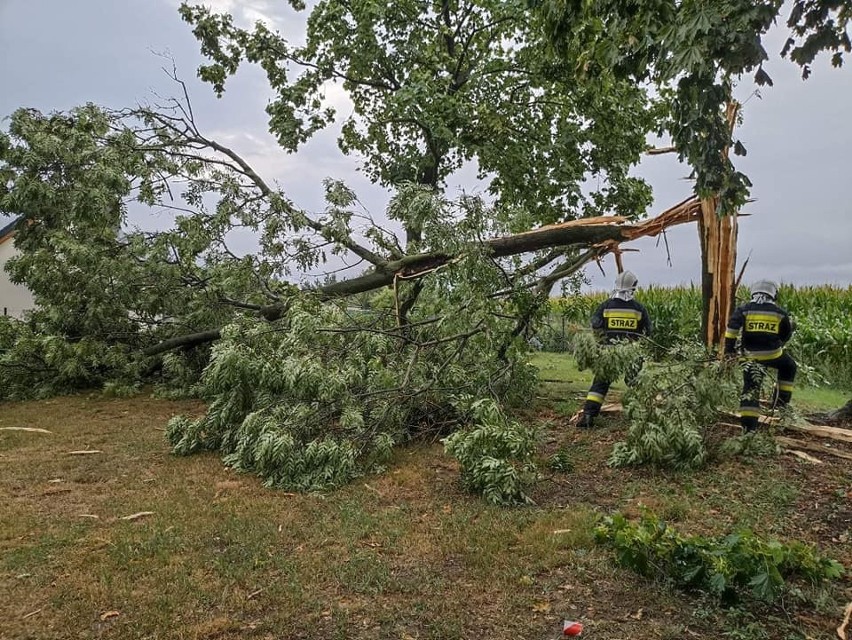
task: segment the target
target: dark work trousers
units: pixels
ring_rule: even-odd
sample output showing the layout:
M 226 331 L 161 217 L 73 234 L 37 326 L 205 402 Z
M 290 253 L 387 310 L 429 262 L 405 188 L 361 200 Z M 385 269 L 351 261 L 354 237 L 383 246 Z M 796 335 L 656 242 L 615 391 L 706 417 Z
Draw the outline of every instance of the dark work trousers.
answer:
M 782 407 L 790 403 L 797 369 L 797 363 L 787 352 L 778 357 L 768 360 L 746 360 L 743 366 L 743 377 L 744 381 L 740 409 L 742 428 L 747 432 L 753 431 L 757 428 L 760 411 L 759 403 L 761 386 L 767 367 L 777 369 L 777 381 L 773 395 L 772 405 Z
M 583 413 L 591 416 L 597 416 L 600 410 L 612 382 L 595 376 L 592 384 L 587 394 L 583 409 Z M 625 382 L 628 386 L 632 386 L 641 370 L 643 363 L 643 359 L 638 359 L 630 365 L 624 375 Z

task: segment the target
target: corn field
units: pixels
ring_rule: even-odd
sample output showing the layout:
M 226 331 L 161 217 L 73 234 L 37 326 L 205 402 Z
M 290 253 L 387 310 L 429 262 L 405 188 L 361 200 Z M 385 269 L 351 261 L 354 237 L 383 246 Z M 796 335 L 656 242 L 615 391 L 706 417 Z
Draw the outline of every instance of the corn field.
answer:
M 799 361 L 802 383 L 825 384 L 852 389 L 852 287 L 815 286 L 797 287 L 781 285 L 777 302 L 788 310 L 797 327 L 788 346 L 790 353 Z M 646 306 L 654 324 L 653 342 L 663 351 L 684 339 L 699 339 L 701 319 L 701 292 L 698 286 L 674 288 L 651 287 L 642 289 L 637 293 L 637 299 Z M 552 299 L 550 312 L 539 335 L 544 350 L 567 351 L 573 334 L 588 327 L 589 319 L 595 308 L 608 296 L 606 292 Z M 749 290 L 740 287 L 737 294 L 737 305 L 749 300 Z

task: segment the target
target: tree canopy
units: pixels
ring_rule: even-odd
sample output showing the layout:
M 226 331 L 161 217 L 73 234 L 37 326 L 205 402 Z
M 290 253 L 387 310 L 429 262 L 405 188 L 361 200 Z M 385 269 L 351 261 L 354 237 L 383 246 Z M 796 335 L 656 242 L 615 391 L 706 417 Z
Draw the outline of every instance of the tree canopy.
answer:
M 724 150 L 730 148 L 738 155 L 746 155 L 745 145 L 734 138 L 730 124 L 725 117 L 725 105 L 733 100 L 733 83 L 751 72 L 756 85 L 772 85 L 773 81 L 762 65 L 770 58 L 763 41 L 767 33 L 778 20 L 785 5 L 781 0 L 724 0 L 713 2 L 662 0 L 638 0 L 630 3 L 616 0 L 528 0 L 535 14 L 540 17 L 555 53 L 573 65 L 573 73 L 580 77 L 605 75 L 654 87 L 664 97 L 670 111 L 660 131 L 669 133 L 680 158 L 693 167 L 697 193 L 703 197 L 718 196 L 721 214 L 732 214 L 745 202 L 751 183 L 745 175 L 737 171 Z M 803 78 L 810 76 L 812 62 L 821 52 L 830 52 L 832 66 L 841 67 L 845 54 L 852 51 L 848 29 L 852 8 L 850 0 L 794 0 L 786 24 L 790 34 L 780 54 L 801 66 Z
M 292 151 L 336 117 L 332 108 L 325 106 L 324 94 L 333 83 L 342 87 L 353 104 L 352 114 L 344 119 L 338 143 L 342 152 L 358 156 L 369 179 L 392 188 L 409 182 L 435 188 L 466 162 L 474 162 L 499 205 L 525 211 L 514 225 L 518 229 L 583 215 L 613 213 L 635 217 L 644 212 L 651 198 L 646 184 L 628 175 L 629 168 L 637 162 L 656 118 L 644 89 L 627 80 L 607 76 L 583 83 L 560 71 L 565 63 L 545 55 L 541 30 L 522 2 L 499 0 L 460 0 L 383 2 L 374 0 L 362 2 L 319 1 L 309 12 L 305 45 L 293 45 L 262 22 L 247 30 L 235 25 L 231 15 L 214 13 L 204 6 L 181 5 L 180 14 L 190 25 L 210 63 L 199 68 L 199 75 L 221 95 L 229 78 L 245 61 L 263 68 L 276 98 L 268 106 L 269 128 L 284 149 Z M 590 177 L 600 178 L 603 186 L 589 195 L 581 186 Z M 417 227 L 417 220 L 403 220 L 411 231 Z
M 198 73 L 220 94 L 243 61 L 261 65 L 276 96 L 267 108 L 270 130 L 286 152 L 292 152 L 335 116 L 322 99 L 331 84 L 339 83 L 355 105 L 351 116 L 342 123 L 341 152 L 358 155 L 367 174 L 394 194 L 386 212 L 363 212 L 353 191 L 331 176 L 326 183 L 327 208 L 318 214 L 305 211 L 235 151 L 204 134 L 182 82 L 175 76 L 178 97 L 155 105 L 117 110 L 88 105 L 65 113 L 43 114 L 22 108 L 11 117 L 8 131 L 0 135 L 0 209 L 22 216 L 15 242 L 22 254 L 10 263 L 11 278 L 30 287 L 39 305 L 28 326 L 59 339 L 63 352 L 92 350 L 75 372 L 93 384 L 115 373 L 97 358 L 120 351 L 132 364 L 119 366 L 131 380 L 142 371 L 162 371 L 147 359 L 219 338 L 223 326 L 242 313 L 274 320 L 282 317 L 304 271 L 322 267 L 333 254 L 355 267 L 315 290 L 323 299 L 366 292 L 397 282 L 396 322 L 404 326 L 425 285 L 410 276 L 455 263 L 489 236 L 527 231 L 537 224 L 613 212 L 637 219 L 649 204 L 650 188 L 627 172 L 638 160 L 657 114 L 642 87 L 604 74 L 594 81 L 576 81 L 557 69 L 565 64 L 543 54 L 541 33 L 521 2 L 479 2 L 317 3 L 309 12 L 305 44 L 293 45 L 262 23 L 243 30 L 231 16 L 184 4 L 180 10 L 210 61 Z M 615 230 L 568 229 L 571 238 L 497 251 L 486 243 L 488 262 L 503 278 L 491 288 L 508 296 L 541 297 L 560 277 L 576 271 L 593 255 L 576 249 L 619 236 Z M 441 194 L 445 178 L 468 160 L 476 163 L 494 198 L 487 203 L 467 197 L 452 203 Z M 259 251 L 236 253 L 230 245 L 235 228 L 257 233 Z M 144 233 L 129 226 L 128 213 L 158 215 L 160 231 Z M 535 313 L 519 307 L 514 335 L 523 333 Z M 379 216 L 402 222 L 406 237 L 397 238 Z M 63 387 L 53 365 L 36 369 Z M 523 251 L 531 254 L 528 259 L 509 258 Z

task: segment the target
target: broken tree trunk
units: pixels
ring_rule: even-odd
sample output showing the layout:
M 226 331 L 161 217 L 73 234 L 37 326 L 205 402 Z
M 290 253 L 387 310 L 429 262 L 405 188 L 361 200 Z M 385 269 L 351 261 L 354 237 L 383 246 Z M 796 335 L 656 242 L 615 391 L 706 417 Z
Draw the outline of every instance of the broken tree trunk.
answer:
M 716 210 L 719 202 L 717 198 L 702 199 L 702 214 L 698 224 L 701 241 L 702 267 L 702 298 L 703 302 L 702 321 L 702 328 L 705 344 L 710 349 L 722 346 L 728 319 L 732 311 L 735 293 L 734 286 L 734 273 L 736 262 L 737 218 L 733 216 L 718 217 Z
M 829 447 L 781 436 L 774 437 L 778 443 L 786 447 L 788 447 L 821 453 L 848 460 L 852 460 L 852 454 Z
M 785 425 L 786 429 L 810 434 L 818 437 L 832 439 L 852 443 L 852 430 L 822 425 Z
M 732 310 L 735 296 L 735 276 L 737 241 L 737 215 L 719 216 L 717 212 L 719 207 L 719 198 L 715 196 L 701 200 L 701 214 L 698 223 L 701 250 L 702 270 L 702 328 L 705 344 L 710 350 L 722 346 L 728 319 Z M 733 101 L 727 104 L 726 117 L 731 131 L 736 120 L 739 104 Z M 722 151 L 723 156 L 728 157 L 728 148 Z M 723 349 L 718 349 L 721 358 Z

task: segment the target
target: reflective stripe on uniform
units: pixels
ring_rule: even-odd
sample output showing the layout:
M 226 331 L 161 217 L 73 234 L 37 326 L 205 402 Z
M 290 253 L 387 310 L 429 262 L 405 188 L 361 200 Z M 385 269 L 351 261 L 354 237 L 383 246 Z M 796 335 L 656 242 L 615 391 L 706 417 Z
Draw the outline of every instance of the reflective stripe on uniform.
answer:
M 728 327 L 726 330 L 725 334 L 725 338 L 734 339 L 736 339 L 740 334 L 741 330 Z
M 740 415 L 743 417 L 760 417 L 760 411 L 758 408 L 741 406 L 740 409 Z
M 602 312 L 605 319 L 607 329 L 612 330 L 637 329 L 642 316 L 641 311 L 633 309 L 606 309 Z
M 604 395 L 599 393 L 591 391 L 587 393 L 586 400 L 600 404 L 604 401 Z
M 792 391 L 794 388 L 794 383 L 791 381 L 786 381 L 778 380 L 777 384 L 779 391 Z
M 746 318 L 753 317 L 757 317 L 761 319 L 774 319 L 779 320 L 783 318 L 783 314 L 781 313 L 768 310 L 748 310 L 743 312 L 743 314 Z
M 777 348 L 779 349 L 768 351 L 746 351 L 745 354 L 746 359 L 760 361 L 770 360 L 781 357 L 784 348 Z
M 765 333 L 778 334 L 780 331 L 780 323 L 783 316 L 780 314 L 768 311 L 748 312 L 743 313 L 745 318 L 744 329 L 747 333 Z

